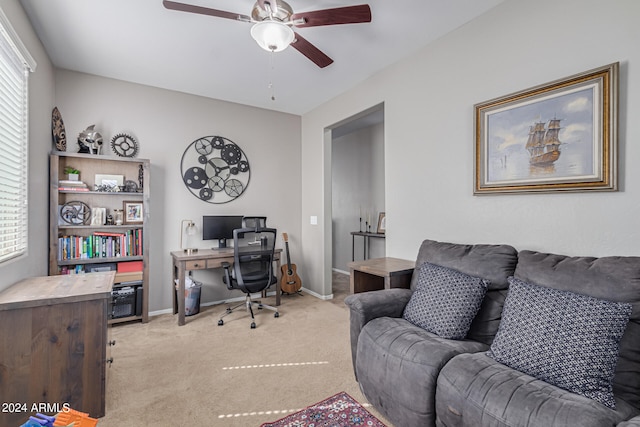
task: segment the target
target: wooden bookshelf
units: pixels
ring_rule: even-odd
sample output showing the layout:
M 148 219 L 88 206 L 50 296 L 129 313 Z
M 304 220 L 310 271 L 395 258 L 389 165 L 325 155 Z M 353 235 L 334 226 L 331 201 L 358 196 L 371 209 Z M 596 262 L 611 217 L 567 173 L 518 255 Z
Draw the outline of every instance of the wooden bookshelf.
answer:
M 142 281 L 142 314 L 120 318 L 109 319 L 109 323 L 116 323 L 134 320 L 148 321 L 149 271 L 149 238 L 148 221 L 150 209 L 149 197 L 150 171 L 150 161 L 145 159 L 63 152 L 53 152 L 50 156 L 50 200 L 49 275 L 58 275 L 66 271 L 79 269 L 94 268 L 96 264 L 111 265 L 129 261 L 142 261 L 142 271 L 138 273 Z M 71 223 L 60 219 L 60 207 L 71 202 L 80 202 L 90 208 L 103 208 L 115 218 L 115 209 L 122 209 L 125 202 L 142 202 L 143 209 L 142 222 L 133 224 L 107 225 L 86 223 L 79 218 Z M 142 174 L 142 189 L 137 191 L 96 191 L 96 175 L 109 175 L 122 176 L 124 181 L 131 180 L 139 186 L 139 178 Z M 67 179 L 63 171 L 68 165 L 80 171 L 80 180 L 88 187 L 89 191 L 60 190 L 60 181 Z M 131 280 L 126 280 L 128 273 L 117 273 L 114 285 Z M 114 235 L 97 237 L 96 233 L 108 233 Z M 122 238 L 115 235 L 127 236 Z

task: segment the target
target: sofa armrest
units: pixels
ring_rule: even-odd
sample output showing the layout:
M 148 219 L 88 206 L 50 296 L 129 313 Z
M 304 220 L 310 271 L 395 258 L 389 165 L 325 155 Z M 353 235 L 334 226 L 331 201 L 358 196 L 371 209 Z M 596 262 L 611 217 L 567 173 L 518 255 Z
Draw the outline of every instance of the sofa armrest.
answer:
M 352 360 L 355 376 L 355 370 L 356 354 L 358 339 L 361 329 L 370 321 L 379 317 L 401 317 L 403 313 L 404 309 L 410 298 L 412 293 L 410 289 L 395 288 L 361 293 L 349 295 L 345 299 L 345 304 L 350 308 L 350 334 L 351 342 Z
M 620 422 L 622 423 L 617 424 L 617 427 L 640 427 L 640 415 L 626 421 Z

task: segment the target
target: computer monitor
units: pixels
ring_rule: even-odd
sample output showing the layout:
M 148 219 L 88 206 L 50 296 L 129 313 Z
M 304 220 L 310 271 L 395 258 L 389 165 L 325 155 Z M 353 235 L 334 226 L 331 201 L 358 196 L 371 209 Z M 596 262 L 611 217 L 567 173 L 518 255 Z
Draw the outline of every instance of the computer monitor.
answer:
M 218 248 L 226 248 L 226 239 L 233 239 L 233 230 L 236 229 L 242 228 L 242 220 L 243 216 L 235 216 L 205 215 L 202 222 L 203 240 L 218 240 Z

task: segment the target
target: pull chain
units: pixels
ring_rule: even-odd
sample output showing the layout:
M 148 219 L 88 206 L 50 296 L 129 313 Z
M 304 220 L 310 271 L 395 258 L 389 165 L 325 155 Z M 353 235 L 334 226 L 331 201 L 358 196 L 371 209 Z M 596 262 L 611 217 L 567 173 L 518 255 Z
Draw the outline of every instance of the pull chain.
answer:
M 270 57 L 269 72 L 269 81 L 268 88 L 270 89 L 271 95 L 271 100 L 274 101 L 276 100 L 275 95 L 275 91 L 273 82 L 274 68 L 274 51 L 271 51 Z

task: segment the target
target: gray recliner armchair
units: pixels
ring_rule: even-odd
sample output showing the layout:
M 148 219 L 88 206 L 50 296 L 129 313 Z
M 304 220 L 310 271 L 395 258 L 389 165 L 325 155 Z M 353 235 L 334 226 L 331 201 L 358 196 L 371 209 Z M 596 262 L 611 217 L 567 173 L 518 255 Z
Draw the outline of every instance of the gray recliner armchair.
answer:
M 384 416 L 398 426 L 434 426 L 436 421 L 435 404 L 436 382 L 441 369 L 454 356 L 464 353 L 474 353 L 488 350 L 498 328 L 502 306 L 508 285 L 507 277 L 513 274 L 517 261 L 517 251 L 509 245 L 464 245 L 425 240 L 420 247 L 415 267 L 427 262 L 458 270 L 467 274 L 487 279 L 491 282 L 479 312 L 472 324 L 466 340 L 450 340 L 442 338 L 408 322 L 402 318 L 403 311 L 412 294 L 410 289 L 395 289 L 362 293 L 348 296 L 344 301 L 350 309 L 351 347 L 355 374 L 364 395 Z M 417 276 L 415 272 L 412 278 L 411 289 L 416 287 Z

